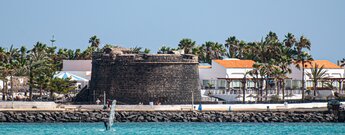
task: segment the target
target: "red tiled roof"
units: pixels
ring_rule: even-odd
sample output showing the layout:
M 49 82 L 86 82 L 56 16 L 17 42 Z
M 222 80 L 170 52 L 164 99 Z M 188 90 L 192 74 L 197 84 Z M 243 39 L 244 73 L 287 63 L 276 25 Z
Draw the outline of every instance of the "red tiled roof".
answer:
M 341 67 L 327 60 L 314 60 L 309 63 L 305 63 L 305 68 L 313 68 L 315 65 L 316 63 L 319 67 L 324 66 L 323 68 L 326 69 L 342 69 Z M 301 63 L 298 64 L 302 65 Z
M 252 60 L 214 60 L 214 62 L 215 62 L 222 66 L 226 68 L 253 68 L 253 66 L 255 62 Z
M 199 69 L 209 69 L 213 67 L 210 66 L 198 66 Z

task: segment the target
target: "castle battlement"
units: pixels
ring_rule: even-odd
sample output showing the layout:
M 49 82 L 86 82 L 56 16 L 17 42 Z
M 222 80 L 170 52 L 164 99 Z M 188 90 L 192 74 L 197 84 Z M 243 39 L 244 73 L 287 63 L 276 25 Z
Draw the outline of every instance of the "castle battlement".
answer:
M 93 53 L 91 82 L 89 89 L 86 93 L 87 96 L 79 96 L 81 99 L 77 101 L 90 102 L 95 102 L 97 98 L 101 98 L 105 91 L 108 99 L 115 99 L 121 103 L 126 104 L 135 104 L 142 103 L 147 104 L 150 102 L 159 102 L 163 104 L 186 104 L 192 102 L 192 97 L 194 97 L 194 101 L 200 101 L 201 97 L 199 87 L 198 60 L 196 56 L 187 54 L 133 54 L 130 49 L 120 48 L 107 48 L 100 52 Z

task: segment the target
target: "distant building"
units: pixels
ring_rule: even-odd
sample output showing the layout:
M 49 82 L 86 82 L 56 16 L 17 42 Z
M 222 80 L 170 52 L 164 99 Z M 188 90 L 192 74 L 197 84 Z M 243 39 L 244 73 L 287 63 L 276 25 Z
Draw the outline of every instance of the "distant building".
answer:
M 84 71 L 86 72 L 91 71 L 92 67 L 92 60 L 63 60 L 63 66 L 62 71 Z
M 91 72 L 92 64 L 92 60 L 63 60 L 63 66 L 62 71 L 60 71 L 56 73 L 55 77 L 64 78 L 71 78 L 71 80 L 76 81 L 77 81 L 76 87 L 78 88 L 76 89 L 81 89 L 87 86 L 88 86 L 89 82 L 91 78 Z
M 343 68 L 345 68 L 345 58 L 341 59 L 343 60 L 338 60 L 337 63 L 337 65 Z
M 316 65 L 320 66 L 319 67 L 323 66 L 324 70 L 327 70 L 326 76 L 324 77 L 329 78 L 340 78 L 338 79 L 344 78 L 345 72 L 345 70 L 336 64 L 333 63 L 327 60 L 312 60 L 314 61 L 310 61 L 310 63 L 305 63 L 305 70 L 304 77 L 306 81 L 305 86 L 307 88 L 313 87 L 313 84 L 310 77 L 306 74 L 309 73 L 311 73 L 311 69 Z M 291 82 L 288 82 L 287 86 L 291 85 L 292 87 L 296 87 L 300 88 L 301 86 L 302 74 L 302 70 L 298 69 L 295 65 L 290 65 L 290 67 L 292 70 L 291 74 L 288 74 L 288 77 L 291 78 Z M 336 87 L 338 87 L 342 85 L 338 83 L 340 82 L 333 82 L 332 84 Z M 321 81 L 320 81 L 318 86 L 320 87 L 322 86 Z
M 242 85 L 241 78 L 244 78 L 245 74 L 249 71 L 254 70 L 253 65 L 255 62 L 251 60 L 227 59 L 223 60 L 212 60 L 212 65 L 206 64 L 199 64 L 199 73 L 201 89 L 202 97 L 205 99 L 210 91 L 213 96 L 227 101 L 237 101 L 236 94 L 242 93 Z M 305 89 L 311 89 L 313 85 L 311 78 L 306 74 L 311 72 L 311 68 L 316 64 L 320 66 L 318 67 L 324 66 L 324 70 L 327 70 L 326 76 L 328 79 L 332 79 L 332 85 L 338 89 L 343 89 L 344 85 L 343 80 L 345 72 L 344 69 L 329 61 L 325 60 L 314 60 L 309 64 L 305 64 L 305 71 L 304 75 L 305 79 Z M 291 90 L 290 93 L 294 94 L 293 98 L 297 99 L 301 98 L 301 90 L 302 71 L 294 65 L 290 65 L 292 72 L 291 74 L 287 74 L 287 79 L 285 79 L 285 90 Z M 248 75 L 246 77 L 247 79 L 245 88 L 247 92 L 245 93 L 249 96 L 251 94 L 256 94 L 254 90 L 254 82 L 250 80 L 253 77 Z M 274 95 L 276 91 L 274 86 L 275 84 L 270 80 L 268 88 L 269 95 Z M 322 86 L 322 82 L 320 81 L 318 86 L 321 87 Z M 231 81 L 223 80 L 226 78 Z M 245 99 L 249 101 L 249 98 Z M 272 85 L 273 87 L 269 86 Z
M 227 59 L 225 60 L 212 60 L 212 66 L 210 65 L 199 65 L 199 75 L 201 83 L 201 86 L 204 90 L 205 88 L 216 89 L 224 89 L 228 87 L 227 85 L 226 87 L 226 81 L 218 78 L 243 78 L 245 74 L 249 71 L 253 70 L 253 65 L 255 62 L 251 60 L 228 59 Z M 238 81 L 234 81 L 230 83 L 230 87 L 240 87 L 240 82 Z M 252 83 L 248 83 L 248 86 L 253 85 Z M 252 78 L 248 75 L 247 76 L 248 78 Z

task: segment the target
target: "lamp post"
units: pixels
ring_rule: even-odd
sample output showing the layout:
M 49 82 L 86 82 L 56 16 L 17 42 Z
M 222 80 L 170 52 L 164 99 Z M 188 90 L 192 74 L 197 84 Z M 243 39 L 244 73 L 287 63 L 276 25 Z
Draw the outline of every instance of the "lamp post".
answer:
M 52 48 L 54 46 L 54 42 L 57 40 L 54 39 L 54 35 L 53 35 L 51 40 L 50 40 L 52 44 Z
M 194 91 L 193 90 L 191 91 L 192 95 L 192 110 L 194 110 Z
M 106 94 L 104 90 L 104 97 L 103 101 L 104 99 L 103 104 L 105 107 L 106 103 L 105 105 L 106 98 Z
M 245 93 L 246 81 L 246 75 L 244 75 L 242 82 L 243 96 L 243 105 L 245 102 L 245 97 L 246 91 Z

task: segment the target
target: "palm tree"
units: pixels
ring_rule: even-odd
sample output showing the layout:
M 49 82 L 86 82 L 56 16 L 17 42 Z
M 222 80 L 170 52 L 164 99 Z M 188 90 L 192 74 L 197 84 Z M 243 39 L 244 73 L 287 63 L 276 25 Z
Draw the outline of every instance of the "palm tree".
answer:
M 219 42 L 214 42 L 211 48 L 212 52 L 213 51 L 212 55 L 212 59 L 222 59 L 222 57 L 226 54 L 226 50 L 223 45 L 218 43 Z
M 10 48 L 6 53 L 6 57 L 8 58 L 5 65 L 1 68 L 6 68 L 3 70 L 7 70 L 8 74 L 6 74 L 10 76 L 10 80 L 12 100 L 14 97 L 14 92 L 13 81 L 13 77 L 15 74 L 16 69 L 20 68 L 17 66 L 19 65 L 17 59 L 18 61 L 19 53 L 18 48 L 14 48 L 12 44 Z
M 48 68 L 45 68 L 47 63 L 48 63 L 49 58 L 47 52 L 47 48 L 46 44 L 45 44 L 38 42 L 34 45 L 34 48 L 29 51 L 29 61 L 28 65 L 29 73 L 29 99 L 32 100 L 32 96 L 33 88 L 37 87 L 37 79 L 41 79 L 42 78 L 37 78 L 38 76 L 43 77 L 42 73 L 43 74 Z M 43 84 L 38 84 L 41 85 L 45 85 Z
M 262 77 L 262 80 L 265 80 L 265 98 L 266 96 L 265 100 L 267 101 L 268 93 L 268 85 L 269 79 L 273 76 L 275 65 L 274 66 L 271 62 L 267 63 L 258 63 L 258 62 L 253 65 L 254 68 L 259 69 L 260 76 Z M 262 93 L 261 94 L 262 96 Z
M 0 61 L 2 62 L 6 60 L 7 59 L 6 55 L 7 57 L 6 52 L 5 48 L 1 47 L 0 48 Z
M 304 95 L 305 95 L 304 91 L 305 87 L 305 79 L 304 77 L 305 73 L 304 68 L 305 70 L 305 63 L 310 63 L 311 60 L 313 60 L 311 56 L 307 53 L 302 50 L 305 49 L 310 50 L 311 46 L 311 42 L 306 38 L 303 36 L 301 36 L 299 41 L 297 42 L 296 43 L 295 48 L 296 54 L 294 60 L 295 58 L 296 66 L 299 69 L 303 68 L 302 69 L 302 100 L 304 100 Z
M 143 52 L 143 53 L 148 54 L 149 54 L 151 50 L 147 48 L 145 48 Z
M 80 60 L 81 56 L 81 50 L 80 49 L 76 49 L 74 53 L 74 59 L 76 60 Z
M 206 63 L 207 59 L 206 61 L 206 49 L 205 45 L 201 45 L 203 46 L 198 46 L 192 49 L 192 53 L 197 56 L 198 56 L 198 61 L 201 63 Z
M 100 44 L 100 39 L 96 37 L 98 36 L 95 35 L 93 36 L 89 39 L 89 43 L 91 43 L 91 47 L 93 47 L 98 48 Z
M 141 52 L 142 47 L 135 46 L 134 48 L 130 48 L 130 49 L 132 52 L 137 54 Z
M 92 58 L 92 54 L 95 50 L 95 48 L 90 46 L 85 50 L 83 51 L 81 55 L 81 59 L 87 60 L 91 60 Z
M 218 43 L 219 42 L 206 41 L 199 49 L 199 53 L 201 57 L 202 55 L 203 62 L 205 62 L 211 64 L 211 61 L 214 59 L 222 59 L 226 52 L 226 50 L 223 45 Z
M 285 36 L 284 42 L 283 40 L 285 46 L 291 48 L 295 45 L 296 41 L 296 39 L 292 33 L 289 33 L 286 35 Z
M 259 97 L 260 92 L 260 88 L 262 87 L 259 87 L 263 84 L 259 84 L 262 82 L 260 82 L 261 76 L 259 69 L 255 68 L 254 69 L 247 72 L 246 73 L 245 75 L 248 75 L 252 77 L 253 78 L 254 86 L 254 90 L 255 90 L 257 95 L 256 97 L 256 101 L 259 101 L 260 95 Z
M 192 53 L 192 49 L 195 47 L 196 43 L 195 41 L 192 41 L 192 39 L 185 38 L 181 40 L 180 41 L 178 45 L 179 49 L 183 49 L 185 54 L 190 54 Z
M 75 60 L 75 56 L 74 51 L 75 50 L 69 49 L 67 51 L 67 59 L 70 60 Z
M 308 72 L 307 75 L 312 81 L 313 82 L 314 92 L 314 98 L 315 100 L 317 88 L 318 82 L 318 80 L 320 80 L 326 77 L 327 70 L 324 70 L 324 66 L 322 65 L 320 68 L 319 65 L 315 64 L 313 68 L 312 67 L 311 72 Z
M 228 51 L 228 56 L 231 58 L 236 58 L 237 56 L 239 46 L 239 42 L 238 38 L 237 40 L 235 36 L 231 36 L 227 39 L 226 40 L 225 47 L 227 48 L 229 52 Z
M 167 46 L 163 45 L 160 49 L 159 47 L 158 54 L 167 54 L 171 51 L 173 50 L 173 49 Z
M 247 43 L 246 45 L 245 41 L 241 40 L 239 44 L 238 45 L 238 57 L 239 59 L 243 59 L 244 55 L 244 53 Z
M 7 100 L 8 88 L 8 79 L 7 77 L 11 75 L 13 71 L 13 68 L 11 64 L 9 63 L 1 63 L 0 66 L 0 79 L 3 80 L 3 85 L 2 94 L 3 92 L 2 96 L 2 100 Z

